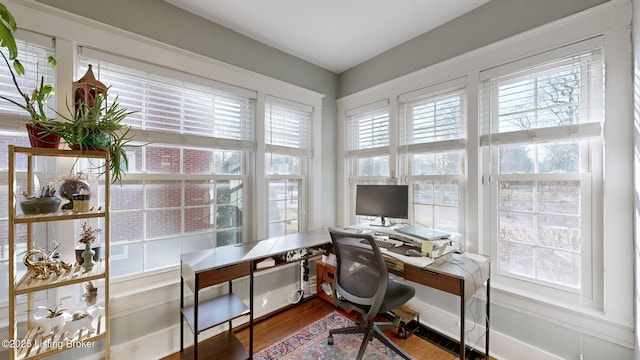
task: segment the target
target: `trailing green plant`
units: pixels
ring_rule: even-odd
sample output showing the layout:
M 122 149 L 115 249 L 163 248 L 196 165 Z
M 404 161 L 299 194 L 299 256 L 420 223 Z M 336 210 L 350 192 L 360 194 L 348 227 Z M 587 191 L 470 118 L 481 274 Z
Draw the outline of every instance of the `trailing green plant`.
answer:
M 0 47 L 6 47 L 9 53 L 9 58 L 14 64 L 17 73 L 24 72 L 24 68 L 17 59 L 18 51 L 15 39 L 14 34 L 17 29 L 17 24 L 13 16 L 9 11 L 4 4 L 0 3 Z
M 109 168 L 112 183 L 122 183 L 122 178 L 128 167 L 128 159 L 125 147 L 130 145 L 134 139 L 129 126 L 122 121 L 135 112 L 120 108 L 117 96 L 110 105 L 106 104 L 107 92 L 96 94 L 94 106 L 89 106 L 81 102 L 77 103 L 74 110 L 67 104 L 69 116 L 56 113 L 67 121 L 50 121 L 46 123 L 54 128 L 54 132 L 71 146 L 83 150 L 103 149 L 108 152 L 109 162 Z M 107 169 L 102 169 L 99 174 L 103 174 Z

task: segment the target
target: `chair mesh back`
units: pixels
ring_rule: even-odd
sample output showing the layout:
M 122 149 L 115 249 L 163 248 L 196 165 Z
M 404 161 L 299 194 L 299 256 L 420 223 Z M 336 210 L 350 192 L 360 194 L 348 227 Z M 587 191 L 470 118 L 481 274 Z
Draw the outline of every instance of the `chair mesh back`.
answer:
M 377 293 L 385 293 L 388 279 L 388 275 L 384 261 L 379 249 L 375 244 L 373 237 L 362 234 L 355 234 L 336 231 L 332 231 L 331 235 L 337 258 L 336 290 L 348 301 L 363 305 L 373 305 Z M 366 242 L 362 243 L 363 238 Z

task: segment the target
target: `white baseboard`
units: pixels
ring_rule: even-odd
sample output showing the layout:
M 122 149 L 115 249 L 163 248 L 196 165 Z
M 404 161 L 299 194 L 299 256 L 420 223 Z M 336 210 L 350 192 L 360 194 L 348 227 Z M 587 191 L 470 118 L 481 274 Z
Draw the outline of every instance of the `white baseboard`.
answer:
M 120 344 L 111 346 L 111 358 L 115 359 L 146 360 L 151 358 L 158 359 L 176 353 L 180 350 L 180 324 L 175 325 L 161 330 L 151 334 Z M 255 318 L 279 310 L 289 305 L 286 296 L 296 289 L 296 285 L 289 285 L 278 289 L 274 290 L 257 297 Z M 199 338 L 200 340 L 209 338 L 227 330 L 226 324 L 202 332 Z M 188 326 L 185 324 L 184 346 L 189 348 L 193 343 L 193 336 Z M 241 318 L 233 321 L 234 327 L 242 324 L 248 322 L 248 318 Z
M 490 330 L 490 339 L 489 350 L 491 356 L 497 359 L 504 360 L 514 359 L 521 360 L 562 360 L 562 358 L 510 337 L 494 330 Z M 414 297 L 408 304 L 420 313 L 420 322 L 430 328 L 453 339 L 459 339 L 459 318 L 458 314 L 453 314 L 432 306 Z M 475 324 L 468 319 L 464 327 L 467 329 L 466 342 L 466 346 L 471 346 L 481 353 L 485 352 L 485 340 L 483 336 L 486 328 L 484 317 L 475 319 Z
M 125 343 L 111 346 L 111 358 L 116 359 L 142 360 L 151 359 L 159 359 L 178 352 L 180 347 L 180 327 L 176 325 L 171 327 Z M 193 342 L 190 337 L 185 337 L 185 346 L 191 346 Z

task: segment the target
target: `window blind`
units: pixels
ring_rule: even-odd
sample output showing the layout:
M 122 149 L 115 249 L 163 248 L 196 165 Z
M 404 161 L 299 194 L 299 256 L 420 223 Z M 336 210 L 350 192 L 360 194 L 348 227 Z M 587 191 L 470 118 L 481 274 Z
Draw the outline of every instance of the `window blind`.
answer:
M 462 148 L 466 137 L 465 94 L 463 89 L 456 87 L 446 91 L 439 91 L 433 88 L 433 92 L 425 91 L 423 96 L 402 102 L 400 106 L 400 138 L 401 152 L 432 151 L 438 151 Z M 401 102 L 406 97 L 400 97 Z
M 29 96 L 38 85 L 42 76 L 45 84 L 52 84 L 55 89 L 56 81 L 56 74 L 55 70 L 51 68 L 48 62 L 48 56 L 55 56 L 54 42 L 52 38 L 39 34 L 32 33 L 24 30 L 19 30 L 16 34 L 16 42 L 18 49 L 18 58 L 25 69 L 25 74 L 17 77 L 17 81 L 22 91 Z M 15 87 L 9 71 L 5 65 L 0 68 L 0 94 L 21 104 L 25 103 L 23 98 L 19 95 Z M 13 104 L 7 101 L 2 100 L 0 103 L 0 113 L 5 114 L 9 114 L 27 117 L 28 115 L 24 110 Z M 50 108 L 55 108 L 55 96 L 47 101 L 45 108 L 48 116 L 55 117 L 55 111 Z M 8 53 L 6 49 L 2 48 L 3 53 L 8 57 Z
M 265 105 L 265 141 L 267 151 L 283 152 L 283 148 L 304 150 L 303 153 L 308 154 L 311 147 L 311 114 L 312 108 L 307 105 L 287 103 L 286 105 L 281 101 L 277 101 L 271 97 L 267 97 Z
M 351 110 L 347 112 L 347 154 L 350 156 L 381 153 L 381 150 L 388 152 L 390 131 L 389 126 L 389 112 L 388 101 L 384 101 L 358 109 Z
M 571 138 L 599 136 L 604 118 L 603 99 L 604 78 L 600 38 L 588 41 L 563 48 L 490 70 L 481 74 L 482 82 L 482 95 L 484 100 L 482 145 L 548 141 L 563 138 Z M 582 51 L 573 55 L 564 55 L 578 50 Z M 542 61 L 536 64 L 531 61 Z
M 235 92 L 233 87 L 205 79 L 195 82 L 182 79 L 195 80 L 193 75 L 180 73 L 169 69 L 162 70 L 157 66 L 122 58 L 122 62 L 128 65 L 137 64 L 140 68 L 133 68 L 104 60 L 103 57 L 112 61 L 117 61 L 114 54 L 103 54 L 95 50 L 82 49 L 80 59 L 80 75 L 92 64 L 95 76 L 102 82 L 111 87 L 110 96 L 119 95 L 118 100 L 123 107 L 137 112 L 127 118 L 126 122 L 134 128 L 156 133 L 165 142 L 178 141 L 189 144 L 198 142 L 197 137 L 214 138 L 230 147 L 252 148 L 254 139 L 255 99 L 255 92 L 239 89 Z M 177 134 L 193 136 L 192 141 L 184 137 L 161 136 L 162 133 Z M 146 68 L 160 72 L 172 72 L 175 77 L 169 77 L 165 75 L 152 72 Z

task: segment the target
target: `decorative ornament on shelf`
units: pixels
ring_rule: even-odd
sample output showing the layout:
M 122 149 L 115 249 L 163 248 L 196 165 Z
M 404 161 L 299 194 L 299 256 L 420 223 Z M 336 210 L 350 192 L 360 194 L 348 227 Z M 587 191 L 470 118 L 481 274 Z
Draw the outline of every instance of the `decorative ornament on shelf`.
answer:
M 79 242 L 85 245 L 85 249 L 82 254 L 83 261 L 82 266 L 85 272 L 88 272 L 92 270 L 95 264 L 94 259 L 95 251 L 91 247 L 96 238 L 96 234 L 100 233 L 102 229 L 92 229 L 85 221 L 82 226 L 81 236 Z
M 25 255 L 23 259 L 23 262 L 26 267 L 31 273 L 30 278 L 34 279 L 45 280 L 49 278 L 52 274 L 61 275 L 66 271 L 70 270 L 71 266 L 67 264 L 55 256 L 60 243 L 53 241 L 54 248 L 48 252 L 42 248 L 29 250 Z
M 84 284 L 84 292 L 82 296 L 82 297 L 84 301 L 87 306 L 93 306 L 96 304 L 97 300 L 98 290 L 94 285 L 92 281 L 90 281 Z
M 59 189 L 59 197 L 70 201 L 62 205 L 61 210 L 70 210 L 74 209 L 74 194 L 83 194 L 90 195 L 90 187 L 88 174 L 80 170 L 78 173 L 58 178 L 60 182 Z
M 109 161 L 109 170 L 103 165 L 99 166 L 100 175 L 109 172 L 112 183 L 122 183 L 122 177 L 128 169 L 128 159 L 126 148 L 140 146 L 131 144 L 134 139 L 130 126 L 124 122 L 127 117 L 136 112 L 121 108 L 117 95 L 111 103 L 107 104 L 109 88 L 97 80 L 93 74 L 90 64 L 87 73 L 77 82 L 73 83 L 74 99 L 73 107 L 67 104 L 67 115 L 57 113 L 60 117 L 65 119 L 57 129 L 57 134 L 68 144 L 70 148 L 82 151 L 106 151 Z
M 61 200 L 55 196 L 56 192 L 56 183 L 50 182 L 41 188 L 38 196 L 29 194 L 26 191 L 21 194 L 26 198 L 20 201 L 20 208 L 25 215 L 41 214 L 50 213 L 54 213 L 58 211 L 60 207 Z

